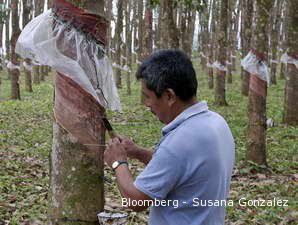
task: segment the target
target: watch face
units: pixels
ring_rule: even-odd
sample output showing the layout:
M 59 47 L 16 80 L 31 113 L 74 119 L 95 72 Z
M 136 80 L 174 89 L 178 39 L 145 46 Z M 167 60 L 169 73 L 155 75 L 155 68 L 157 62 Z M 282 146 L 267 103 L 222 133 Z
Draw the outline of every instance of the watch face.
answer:
M 113 161 L 112 167 L 113 169 L 117 168 L 117 167 L 119 164 L 118 160 L 117 162 L 116 160 L 114 163 Z

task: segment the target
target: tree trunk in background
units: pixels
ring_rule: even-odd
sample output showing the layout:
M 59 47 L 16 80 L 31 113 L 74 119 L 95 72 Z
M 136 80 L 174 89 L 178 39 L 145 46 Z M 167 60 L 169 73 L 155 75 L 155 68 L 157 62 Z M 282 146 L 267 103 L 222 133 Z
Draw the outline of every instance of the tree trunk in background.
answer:
M 112 54 L 110 50 L 111 48 L 111 43 L 112 33 L 111 24 L 113 17 L 112 13 L 113 14 L 112 10 L 113 6 L 113 0 L 108 0 L 110 1 L 105 1 L 106 7 L 106 11 L 105 16 L 109 22 L 108 23 L 108 33 L 107 38 L 108 42 L 107 45 L 107 49 L 106 49 L 108 57 L 111 59 Z
M 85 146 L 77 142 L 75 138 L 54 121 L 53 128 L 53 143 L 50 164 L 51 169 L 50 176 L 51 188 L 49 198 L 51 200 L 49 225 L 94 225 L 99 224 L 95 213 L 102 211 L 104 208 L 104 188 L 103 183 L 100 179 L 103 174 L 103 149 L 101 146 L 98 151 L 91 152 L 87 150 Z M 98 13 L 103 14 L 103 8 L 104 4 L 103 0 L 97 0 L 95 1 L 89 1 L 95 4 L 87 4 L 90 8 L 83 7 L 88 11 L 94 11 L 95 8 Z M 98 143 L 104 145 L 105 137 L 104 131 L 101 132 Z M 70 1 L 68 2 L 77 3 L 74 1 Z M 104 112 L 100 112 L 99 113 L 104 114 Z M 88 3 L 87 1 L 82 3 Z
M 162 48 L 167 48 L 178 49 L 179 47 L 179 36 L 178 31 L 176 25 L 174 21 L 174 14 L 173 16 L 174 8 L 174 4 L 173 0 L 163 0 L 161 1 L 162 7 L 162 20 L 161 30 L 162 34 L 161 36 L 162 42 Z
M 137 23 L 136 19 L 133 19 L 132 22 L 133 41 L 132 52 L 132 62 L 135 63 L 136 63 L 137 57 L 136 53 L 137 49 L 136 46 L 137 48 L 137 29 L 138 31 Z M 133 17 L 131 18 L 136 18 L 137 16 L 137 1 L 133 1 Z
M 41 78 L 42 77 L 44 77 L 43 73 L 42 75 L 41 72 L 41 68 L 40 70 L 41 65 L 34 65 L 33 68 L 33 83 L 36 84 L 40 84 Z M 39 0 L 37 1 L 35 0 L 35 11 L 34 16 L 36 17 L 38 16 L 43 12 L 44 0 Z
M 0 38 L 0 47 L 1 51 L 0 56 L 0 70 L 3 70 L 2 64 L 3 54 L 2 38 L 3 36 L 3 26 L 5 21 L 3 20 L 6 18 L 2 18 L 2 20 L 0 22 L 0 35 L 1 33 Z M 0 4 L 2 5 L 3 4 L 3 0 L 0 0 Z M 1 83 L 1 76 L 0 78 L 0 85 Z
M 213 64 L 215 60 L 216 46 L 217 46 L 216 39 L 216 23 L 218 20 L 218 3 L 214 0 L 211 3 L 210 8 L 212 8 L 212 13 L 210 16 L 211 21 L 210 34 L 208 41 L 208 83 L 208 87 L 209 89 L 213 89 L 214 87 L 214 70 L 212 64 Z
M 127 77 L 126 81 L 127 87 L 127 94 L 130 95 L 131 95 L 131 82 L 132 64 L 132 28 L 133 28 L 132 24 L 130 20 L 130 15 L 132 7 L 132 0 L 126 0 L 125 20 L 126 28 L 125 26 L 126 32 L 125 30 L 126 36 L 126 51 L 127 65 L 130 71 L 127 72 Z
M 144 60 L 142 59 L 143 45 L 143 40 L 144 26 L 143 13 L 144 5 L 143 0 L 139 0 L 138 3 L 137 8 L 138 6 L 138 53 L 138 60 L 140 61 Z
M 11 12 L 11 10 L 9 10 L 7 17 L 7 19 L 5 21 L 5 39 L 6 55 L 6 60 L 10 60 L 11 59 L 10 52 L 10 44 L 9 29 L 10 29 L 9 26 L 9 20 Z M 10 6 L 10 2 L 12 1 L 8 0 L 5 0 L 5 6 Z M 10 74 L 8 70 L 8 77 L 6 78 L 10 79 Z
M 233 30 L 233 10 L 234 4 L 232 4 L 233 0 L 228 0 L 228 16 L 227 23 L 228 21 L 227 28 L 227 61 L 226 65 L 227 69 L 227 82 L 231 84 L 232 82 L 232 61 L 233 43 L 232 28 Z
M 235 5 L 234 5 L 236 9 L 235 10 L 235 14 L 232 21 L 233 23 L 232 34 L 231 34 L 233 42 L 232 45 L 232 53 L 231 57 L 232 67 L 232 71 L 236 71 L 236 53 L 238 42 L 237 33 L 239 29 L 240 12 L 241 8 L 240 7 L 241 5 L 239 1 L 235 1 Z
M 271 84 L 275 84 L 277 83 L 276 78 L 277 63 L 278 59 L 277 60 L 278 54 L 277 48 L 278 46 L 278 40 L 280 24 L 281 15 L 281 11 L 282 1 L 278 0 L 277 0 L 274 2 L 274 6 L 272 12 L 272 20 L 270 21 L 274 21 L 271 24 L 271 43 L 270 50 L 271 48 L 270 72 Z
M 219 53 L 217 57 L 217 61 L 223 66 L 226 66 L 227 44 L 227 23 L 228 17 L 227 19 L 228 9 L 228 0 L 222 0 L 221 3 L 219 27 L 219 32 L 217 36 L 219 48 Z M 225 83 L 226 71 L 218 69 L 217 70 L 216 75 L 215 96 L 215 104 L 221 106 L 226 106 L 227 104 L 225 94 L 226 90 L 225 87 Z
M 250 50 L 251 46 L 252 28 L 253 8 L 253 2 L 254 1 L 246 0 L 242 2 L 242 14 L 243 25 L 241 34 L 243 43 L 242 46 L 242 58 L 243 58 L 247 55 Z M 248 96 L 249 90 L 249 86 L 250 76 L 249 72 L 245 71 L 243 71 L 242 86 L 241 91 L 242 95 L 247 96 Z
M 155 33 L 156 31 L 155 35 L 156 33 L 155 38 L 155 44 L 157 49 L 161 49 L 161 33 L 162 17 L 162 4 L 160 4 L 160 8 L 159 6 L 157 10 L 158 12 L 158 18 L 157 27 Z
M 123 29 L 123 0 L 118 0 L 117 7 L 117 22 L 115 30 L 115 49 L 116 53 L 115 58 L 115 63 L 119 66 L 121 66 L 121 49 L 122 41 L 121 36 Z M 121 74 L 121 70 L 119 68 L 115 68 L 115 70 L 116 84 L 117 88 L 122 88 Z
M 280 22 L 279 33 L 279 42 L 278 40 L 279 46 L 280 51 L 281 49 L 280 55 L 286 52 L 286 39 L 287 31 L 286 33 L 287 28 L 286 19 L 285 21 L 287 5 L 287 1 L 283 0 L 282 1 L 282 6 Z M 283 63 L 281 63 L 280 70 L 279 79 L 285 79 L 286 75 L 286 65 Z
M 145 28 L 143 42 L 144 49 L 143 53 L 142 58 L 143 59 L 147 58 L 152 52 L 153 46 L 153 35 L 152 24 L 153 20 L 152 16 L 152 9 L 150 8 L 150 4 L 149 0 L 146 1 L 145 18 Z
M 192 44 L 194 32 L 194 25 L 196 16 L 196 12 L 193 10 L 189 8 L 185 8 L 182 12 L 181 23 L 181 33 L 182 31 L 181 38 L 181 47 L 186 54 L 191 58 L 192 48 Z
M 34 65 L 33 68 L 33 83 L 36 84 L 40 84 L 40 72 L 39 65 Z
M 199 19 L 201 27 L 200 37 L 201 53 L 200 58 L 202 70 L 206 71 L 207 59 L 206 54 L 207 56 L 208 48 L 208 16 L 209 12 L 206 7 L 203 12 L 199 14 Z M 216 5 L 216 1 L 214 0 L 215 2 Z
M 26 65 L 24 68 L 25 74 L 25 90 L 29 92 L 33 92 L 32 85 L 32 69 L 31 60 L 29 59 L 25 59 L 24 61 Z M 32 1 L 30 0 L 22 0 L 23 6 L 23 27 L 25 27 L 27 25 L 31 18 L 30 16 L 30 12 L 32 7 Z
M 168 1 L 164 0 L 161 0 L 160 5 L 160 16 L 159 14 L 160 20 L 159 18 L 160 22 L 159 29 L 160 29 L 159 33 L 160 32 L 159 40 L 160 42 L 159 44 L 159 48 L 163 49 L 167 49 L 169 45 L 168 43 L 169 41 L 169 32 L 162 32 L 168 29 L 167 27 L 167 23 L 168 15 L 166 10 L 168 6 L 167 5 Z
M 15 52 L 15 46 L 20 33 L 19 23 L 18 10 L 18 0 L 12 0 L 11 3 L 12 23 L 12 29 L 11 46 L 10 51 L 11 49 L 11 63 L 15 66 L 19 66 L 19 62 L 17 56 Z M 20 99 L 20 87 L 19 82 L 20 70 L 18 69 L 9 69 L 11 80 L 11 98 L 14 99 Z
M 248 115 L 249 119 L 248 128 L 248 140 L 247 155 L 247 159 L 256 163 L 260 165 L 267 165 L 266 158 L 266 107 L 267 87 L 267 83 L 259 78 L 257 74 L 251 74 L 250 77 L 249 96 Z M 268 11 L 270 12 L 271 8 L 273 4 L 271 0 L 260 0 L 256 2 L 256 16 L 255 20 L 256 26 L 254 32 L 253 48 L 255 49 L 257 56 L 260 61 L 265 61 L 265 58 L 268 54 L 268 37 L 267 39 L 268 24 L 270 21 L 268 17 Z
M 285 96 L 284 111 L 283 122 L 289 125 L 298 126 L 298 100 L 297 102 L 298 96 L 298 66 L 293 64 L 288 63 L 287 66 L 286 84 L 285 89 Z M 289 0 L 287 5 L 288 9 L 287 16 L 287 43 L 288 55 L 292 57 L 296 60 L 298 60 L 298 43 L 297 39 L 298 35 L 298 3 L 294 0 Z

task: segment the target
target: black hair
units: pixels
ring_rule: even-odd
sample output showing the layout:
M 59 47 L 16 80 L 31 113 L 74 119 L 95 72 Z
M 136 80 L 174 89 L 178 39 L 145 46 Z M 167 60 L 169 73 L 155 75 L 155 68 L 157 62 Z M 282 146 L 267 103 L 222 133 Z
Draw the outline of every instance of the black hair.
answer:
M 142 79 L 145 83 L 148 89 L 154 92 L 157 97 L 161 97 L 162 93 L 168 88 L 172 89 L 179 98 L 183 101 L 187 101 L 196 95 L 198 83 L 197 84 L 196 74 L 191 61 L 186 54 L 179 50 L 168 49 L 170 50 L 160 50 L 156 52 L 151 55 L 146 59 L 144 61 L 138 69 L 136 73 L 136 77 L 138 80 Z

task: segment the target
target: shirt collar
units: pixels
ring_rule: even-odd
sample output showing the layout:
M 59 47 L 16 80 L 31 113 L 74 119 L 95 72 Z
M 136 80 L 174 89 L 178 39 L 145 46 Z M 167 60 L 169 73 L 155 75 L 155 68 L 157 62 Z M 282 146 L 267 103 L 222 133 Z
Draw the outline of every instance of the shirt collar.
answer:
M 172 121 L 168 124 L 162 128 L 162 132 L 163 136 L 173 130 L 186 120 L 191 117 L 198 114 L 208 110 L 207 102 L 205 101 L 201 101 L 189 107 L 182 112 Z

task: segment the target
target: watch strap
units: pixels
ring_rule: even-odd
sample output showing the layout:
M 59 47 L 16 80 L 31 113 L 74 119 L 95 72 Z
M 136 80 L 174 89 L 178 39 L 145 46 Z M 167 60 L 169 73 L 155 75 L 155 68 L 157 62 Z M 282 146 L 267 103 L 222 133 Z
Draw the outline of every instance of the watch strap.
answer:
M 113 168 L 113 171 L 117 171 L 116 170 L 120 165 L 125 164 L 128 166 L 128 162 L 126 161 L 117 161 L 118 163 L 117 167 Z

